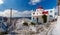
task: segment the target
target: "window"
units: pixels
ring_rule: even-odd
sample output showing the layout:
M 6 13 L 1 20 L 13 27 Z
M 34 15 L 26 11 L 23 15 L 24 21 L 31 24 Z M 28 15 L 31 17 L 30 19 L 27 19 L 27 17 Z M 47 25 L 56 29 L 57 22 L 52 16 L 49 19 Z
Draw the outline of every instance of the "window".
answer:
M 54 14 L 57 15 L 57 13 Z
M 33 15 L 35 14 L 34 12 Z
M 58 15 L 58 12 L 55 12 L 55 15 Z
M 52 10 L 49 12 L 52 13 Z
M 53 17 L 51 14 L 50 17 Z

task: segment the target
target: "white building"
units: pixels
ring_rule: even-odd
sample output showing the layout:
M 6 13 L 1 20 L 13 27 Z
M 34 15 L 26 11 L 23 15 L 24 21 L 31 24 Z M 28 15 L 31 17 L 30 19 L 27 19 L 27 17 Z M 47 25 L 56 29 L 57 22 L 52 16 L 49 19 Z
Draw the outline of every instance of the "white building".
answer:
M 57 19 L 58 15 L 58 12 L 56 8 L 52 8 L 54 9 L 48 9 L 44 11 L 48 11 L 49 15 L 48 13 L 49 17 L 49 20 L 56 19 Z
M 30 13 L 33 15 L 31 15 L 33 23 L 34 22 L 39 23 L 43 23 L 42 14 L 43 16 L 42 12 L 44 12 L 44 9 L 42 7 L 38 7 L 35 12 Z M 48 14 L 44 14 L 47 15 L 48 17 Z M 46 11 L 45 10 L 45 12 L 46 12 Z
M 47 22 L 54 19 L 57 19 L 58 13 L 56 8 L 44 10 L 42 7 L 38 7 L 35 12 L 30 13 L 33 15 L 31 15 L 32 19 L 32 21 L 39 23 L 43 23 L 42 15 L 44 14 L 47 15 Z M 43 14 L 43 12 L 44 12 L 44 13 Z

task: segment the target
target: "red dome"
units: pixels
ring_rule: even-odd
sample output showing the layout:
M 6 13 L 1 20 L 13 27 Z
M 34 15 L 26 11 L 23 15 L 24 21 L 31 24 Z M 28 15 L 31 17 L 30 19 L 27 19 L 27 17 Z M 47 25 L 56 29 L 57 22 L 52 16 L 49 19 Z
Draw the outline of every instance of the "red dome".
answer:
M 44 9 L 42 8 L 44 7 L 40 6 L 36 9 Z

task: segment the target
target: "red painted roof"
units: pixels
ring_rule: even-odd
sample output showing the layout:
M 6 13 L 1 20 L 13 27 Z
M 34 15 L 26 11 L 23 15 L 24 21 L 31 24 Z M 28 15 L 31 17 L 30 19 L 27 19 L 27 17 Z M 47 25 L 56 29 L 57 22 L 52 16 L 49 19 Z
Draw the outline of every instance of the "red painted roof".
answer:
M 41 13 L 43 14 L 48 14 L 48 11 L 44 12 Z

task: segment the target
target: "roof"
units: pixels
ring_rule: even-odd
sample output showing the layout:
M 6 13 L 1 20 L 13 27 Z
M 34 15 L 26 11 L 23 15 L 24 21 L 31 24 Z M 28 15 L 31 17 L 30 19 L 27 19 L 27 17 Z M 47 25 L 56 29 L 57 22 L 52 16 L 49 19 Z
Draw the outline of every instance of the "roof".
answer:
M 46 12 L 42 12 L 42 14 L 48 14 L 48 11 L 44 11 Z

